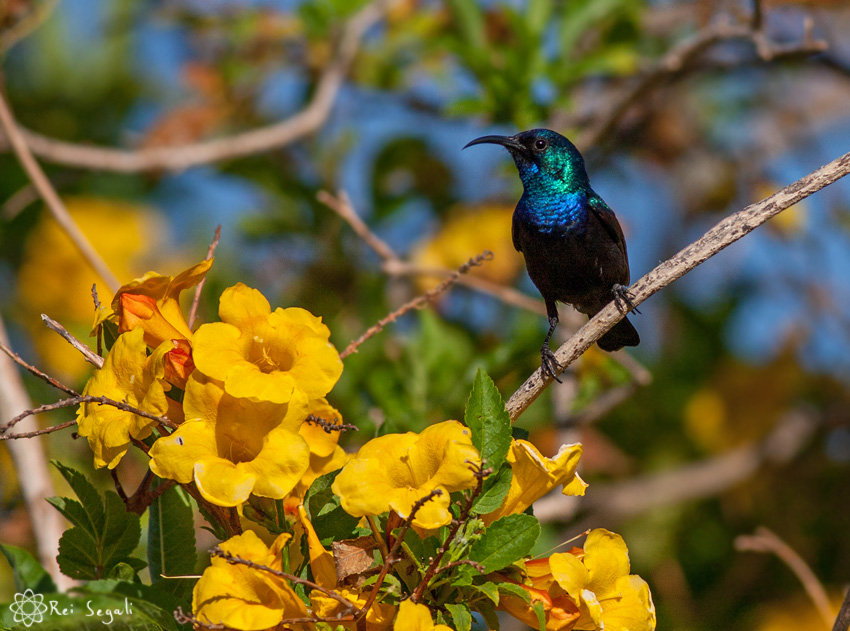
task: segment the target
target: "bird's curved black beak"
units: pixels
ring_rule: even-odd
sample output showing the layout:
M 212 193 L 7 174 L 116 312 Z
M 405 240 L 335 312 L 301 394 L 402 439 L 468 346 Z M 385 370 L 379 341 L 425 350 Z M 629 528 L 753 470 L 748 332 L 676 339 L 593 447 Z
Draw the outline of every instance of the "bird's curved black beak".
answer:
M 495 144 L 500 145 L 506 148 L 512 153 L 517 152 L 524 155 L 528 153 L 528 149 L 513 136 L 488 135 L 477 138 L 466 144 L 463 148 L 464 149 L 474 145 L 483 144 Z

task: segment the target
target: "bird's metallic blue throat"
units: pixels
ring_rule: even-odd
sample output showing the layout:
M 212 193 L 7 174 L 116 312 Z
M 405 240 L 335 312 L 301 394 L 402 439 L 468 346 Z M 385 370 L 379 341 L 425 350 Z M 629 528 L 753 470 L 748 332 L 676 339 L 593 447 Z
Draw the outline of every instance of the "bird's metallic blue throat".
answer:
M 579 235 L 585 232 L 587 217 L 587 193 L 581 190 L 553 196 L 547 191 L 530 191 L 526 189 L 516 209 L 520 219 L 528 225 L 533 226 L 541 233 L 554 235 L 568 233 Z

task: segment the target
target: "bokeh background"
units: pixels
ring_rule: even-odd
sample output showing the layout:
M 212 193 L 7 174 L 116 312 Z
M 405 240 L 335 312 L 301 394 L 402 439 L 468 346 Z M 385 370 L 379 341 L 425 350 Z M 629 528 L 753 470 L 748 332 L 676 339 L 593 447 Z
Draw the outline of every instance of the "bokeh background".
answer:
M 733 2 L 657 0 L 402 0 L 375 5 L 376 22 L 342 54 L 339 44 L 366 3 L 359 0 L 159 0 L 6 0 L 0 3 L 0 71 L 4 93 L 69 211 L 123 283 L 151 269 L 172 275 L 203 258 L 218 223 L 223 234 L 201 304 L 201 321 L 214 320 L 220 290 L 240 280 L 263 291 L 274 306 L 302 306 L 325 319 L 340 350 L 390 310 L 439 283 L 441 274 L 489 248 L 496 257 L 435 302 L 432 308 L 406 316 L 346 358 L 344 376 L 329 398 L 360 434 L 345 437 L 352 446 L 379 431 L 402 431 L 461 416 L 475 370 L 485 367 L 507 398 L 537 366 L 545 323 L 542 306 L 510 241 L 510 213 L 522 190 L 506 151 L 493 147 L 460 148 L 478 135 L 545 126 L 566 134 L 584 151 L 594 187 L 617 213 L 628 240 L 633 281 L 692 241 L 716 222 L 850 150 L 850 7 L 845 0 Z M 585 443 L 582 474 L 592 485 L 581 502 L 545 501 L 538 514 L 548 523 L 541 553 L 589 527 L 606 527 L 625 535 L 635 572 L 649 580 L 663 629 L 826 629 L 798 580 L 776 556 L 737 550 L 734 539 L 765 525 L 806 560 L 837 603 L 850 577 L 850 183 L 839 182 L 791 209 L 650 299 L 633 320 L 644 342 L 612 357 L 593 348 L 518 420 L 550 456 L 564 441 Z M 90 371 L 80 356 L 40 323 L 45 312 L 85 339 L 94 316 L 89 287 L 97 281 L 102 302 L 110 295 L 50 217 L 0 133 L 0 311 L 17 352 L 63 381 L 80 388 Z M 314 130 L 264 151 L 177 169 L 88 163 L 88 148 L 96 145 L 142 152 L 237 136 L 296 116 L 315 96 L 321 78 L 351 52 L 351 62 Z M 6 446 L 0 443 L 0 541 L 34 549 L 33 531 Z M 337 213 L 317 199 L 317 193 L 346 191 L 355 210 L 399 258 L 382 261 Z M 88 447 L 65 432 L 42 439 L 49 455 L 91 471 Z M 38 404 L 59 398 L 43 384 L 26 378 L 31 395 Z M 15 593 L 8 567 L 0 560 L 0 602 Z M 140 477 L 146 463 L 127 459 L 120 475 Z M 67 409 L 39 420 L 45 426 L 74 417 Z M 562 341 L 578 320 L 563 307 Z M 109 486 L 109 474 L 92 471 L 92 479 Z M 72 143 L 72 151 L 59 154 L 57 141 Z

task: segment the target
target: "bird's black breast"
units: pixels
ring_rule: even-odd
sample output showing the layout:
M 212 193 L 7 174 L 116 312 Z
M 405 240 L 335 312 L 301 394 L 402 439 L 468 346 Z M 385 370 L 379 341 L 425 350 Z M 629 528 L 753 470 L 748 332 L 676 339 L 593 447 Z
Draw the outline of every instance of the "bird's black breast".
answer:
M 551 225 L 542 226 L 536 222 L 527 207 L 517 206 L 513 221 L 513 239 L 515 247 L 524 254 L 529 275 L 545 300 L 569 303 L 583 313 L 593 314 L 612 299 L 611 289 L 614 284 L 628 285 L 629 273 L 625 244 L 619 224 L 613 213 L 601 199 L 594 196 L 588 201 L 580 228 L 575 225 L 552 230 Z

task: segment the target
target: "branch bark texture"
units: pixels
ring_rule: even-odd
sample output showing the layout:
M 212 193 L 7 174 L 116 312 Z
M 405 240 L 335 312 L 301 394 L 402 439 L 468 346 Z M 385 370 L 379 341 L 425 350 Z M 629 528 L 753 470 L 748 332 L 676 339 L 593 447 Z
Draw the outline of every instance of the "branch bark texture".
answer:
M 311 100 L 299 113 L 276 123 L 234 135 L 181 146 L 156 147 L 134 150 L 119 149 L 84 145 L 52 139 L 28 130 L 20 130 L 24 140 L 34 153 L 47 160 L 72 167 L 124 173 L 159 171 L 178 172 L 196 166 L 265 152 L 288 145 L 318 130 L 328 118 L 365 33 L 379 21 L 395 0 L 376 0 L 359 11 L 346 23 L 334 58 L 321 74 Z
M 697 240 L 641 278 L 629 288 L 632 303 L 637 306 L 658 291 L 684 275 L 777 214 L 847 175 L 850 171 L 850 154 L 849 152 L 765 199 L 743 209 L 721 221 Z M 562 370 L 568 366 L 626 315 L 612 302 L 602 310 L 573 335 L 555 354 Z M 553 380 L 538 368 L 510 398 L 506 405 L 512 421 L 516 420 Z

